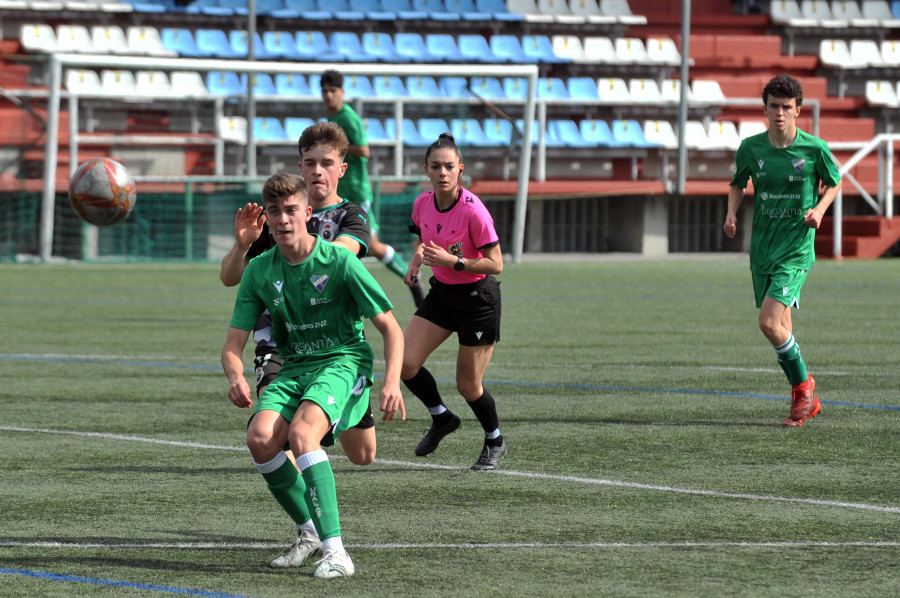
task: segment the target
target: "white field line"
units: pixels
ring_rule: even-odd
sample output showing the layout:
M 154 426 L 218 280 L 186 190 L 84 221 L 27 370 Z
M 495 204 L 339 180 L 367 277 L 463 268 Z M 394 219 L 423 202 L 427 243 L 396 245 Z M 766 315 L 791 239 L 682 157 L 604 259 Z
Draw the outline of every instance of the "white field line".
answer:
M 430 549 L 434 548 L 453 549 L 498 548 L 510 549 L 523 548 L 561 548 L 565 549 L 588 548 L 610 549 L 615 548 L 677 548 L 813 548 L 817 547 L 830 548 L 864 547 L 887 548 L 900 548 L 900 541 L 856 541 L 838 542 L 816 541 L 744 542 L 729 541 L 711 542 L 654 542 L 632 543 L 623 542 L 521 543 L 374 543 L 346 544 L 347 548 L 366 549 Z M 104 543 L 46 542 L 40 541 L 30 542 L 0 541 L 0 548 L 46 548 L 119 549 L 260 549 L 271 550 L 284 548 L 284 543 L 216 543 L 204 542 L 188 543 L 182 542 Z
M 646 365 L 642 364 L 554 363 L 547 362 L 533 363 L 517 362 L 513 364 L 506 364 L 500 359 L 493 359 L 488 368 L 493 369 L 508 367 L 519 369 L 586 369 L 595 370 L 599 368 L 608 369 L 643 369 L 666 370 L 714 371 L 744 373 L 781 373 L 781 369 L 764 367 L 713 366 Z M 205 357 L 195 356 L 137 355 L 113 354 L 56 354 L 52 353 L 32 354 L 0 354 L 0 359 L 23 359 L 73 361 L 83 360 L 87 361 L 132 362 L 152 362 L 195 365 L 206 366 L 213 370 L 219 370 L 221 366 Z M 842 377 L 864 375 L 868 377 L 896 377 L 898 373 L 886 372 L 869 372 L 865 367 L 858 371 L 828 370 L 817 370 L 816 375 Z M 456 360 L 430 360 L 431 365 L 456 366 Z M 384 365 L 384 360 L 376 359 L 376 363 Z
M 496 470 L 488 474 L 588 485 L 594 485 L 718 498 L 804 504 L 900 514 L 900 506 L 875 505 L 871 504 L 798 497 L 789 497 L 685 488 L 606 479 L 504 470 Z M 246 447 L 227 446 L 104 433 L 18 427 L 12 426 L 0 426 L 0 431 L 55 434 L 119 440 L 184 447 L 243 452 L 247 451 Z M 391 465 L 420 469 L 447 470 L 467 470 L 467 467 L 383 459 L 376 459 L 376 464 Z M 330 458 L 344 459 L 347 457 L 335 455 Z

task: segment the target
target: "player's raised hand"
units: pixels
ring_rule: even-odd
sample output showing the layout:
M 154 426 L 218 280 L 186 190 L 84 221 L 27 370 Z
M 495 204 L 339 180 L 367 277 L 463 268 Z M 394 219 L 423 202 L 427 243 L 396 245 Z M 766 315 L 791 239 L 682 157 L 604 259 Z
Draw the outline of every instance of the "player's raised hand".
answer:
M 235 236 L 236 242 L 240 245 L 250 245 L 259 238 L 266 220 L 264 212 L 264 208 L 256 203 L 247 203 L 245 207 L 238 209 L 235 221 Z

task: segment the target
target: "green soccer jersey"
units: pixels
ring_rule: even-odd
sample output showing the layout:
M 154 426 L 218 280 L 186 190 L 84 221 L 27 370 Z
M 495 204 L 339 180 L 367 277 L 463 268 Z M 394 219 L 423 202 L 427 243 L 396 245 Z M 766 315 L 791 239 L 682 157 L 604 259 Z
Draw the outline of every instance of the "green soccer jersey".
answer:
M 776 148 L 769 142 L 767 131 L 743 140 L 736 154 L 734 175 L 730 185 L 743 189 L 752 177 L 754 189 L 754 213 L 750 249 L 750 267 L 753 272 L 764 274 L 773 273 L 779 266 L 808 270 L 815 261 L 814 241 L 815 231 L 804 223 L 804 215 L 817 204 L 820 182 L 828 186 L 836 186 L 840 180 L 840 174 L 825 142 L 798 129 L 795 141 L 789 148 Z
M 347 199 L 359 205 L 366 206 L 372 201 L 373 195 L 367 172 L 368 158 L 352 156 L 348 153 L 344 160 L 348 166 L 344 176 L 339 180 L 337 192 L 340 197 Z M 368 145 L 367 139 L 361 118 L 347 103 L 333 115 L 329 116 L 328 120 L 337 124 L 345 131 L 351 145 L 364 146 Z
M 263 310 L 268 309 L 272 319 L 272 334 L 284 363 L 279 376 L 294 376 L 328 365 L 340 362 L 353 364 L 359 373 L 372 380 L 374 355 L 371 347 L 364 337 L 364 320 L 392 309 L 392 305 L 379 285 L 354 254 L 342 247 L 327 243 L 316 235 L 316 246 L 308 257 L 300 264 L 291 264 L 283 258 L 277 245 L 249 262 L 242 277 L 230 326 L 251 332 Z

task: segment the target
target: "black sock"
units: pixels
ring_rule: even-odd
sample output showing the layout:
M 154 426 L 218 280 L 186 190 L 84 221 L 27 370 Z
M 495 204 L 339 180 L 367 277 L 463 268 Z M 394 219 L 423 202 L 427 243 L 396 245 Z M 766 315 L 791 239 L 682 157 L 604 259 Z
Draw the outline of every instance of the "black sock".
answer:
M 435 380 L 432 374 L 423 366 L 412 378 L 402 381 L 409 391 L 413 393 L 429 410 L 444 405 Z M 432 418 L 435 423 L 442 425 L 451 419 L 452 414 L 449 409 L 438 415 L 432 414 Z
M 491 446 L 499 446 L 502 442 L 502 437 L 499 433 L 499 421 L 494 399 L 487 389 L 483 389 L 482 396 L 468 404 L 481 424 L 486 434 L 485 443 Z M 496 438 L 488 438 L 487 435 L 497 432 Z

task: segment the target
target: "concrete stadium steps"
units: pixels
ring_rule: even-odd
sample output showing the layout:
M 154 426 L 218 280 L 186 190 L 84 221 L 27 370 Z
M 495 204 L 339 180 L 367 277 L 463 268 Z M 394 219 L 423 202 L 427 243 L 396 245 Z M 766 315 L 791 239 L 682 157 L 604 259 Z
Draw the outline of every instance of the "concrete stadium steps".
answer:
M 842 258 L 873 259 L 879 258 L 900 241 L 900 217 L 889 218 L 877 216 L 844 216 L 842 222 Z M 815 248 L 817 257 L 834 257 L 833 245 L 834 241 L 834 221 L 832 217 L 825 217 L 820 228 L 816 233 Z

